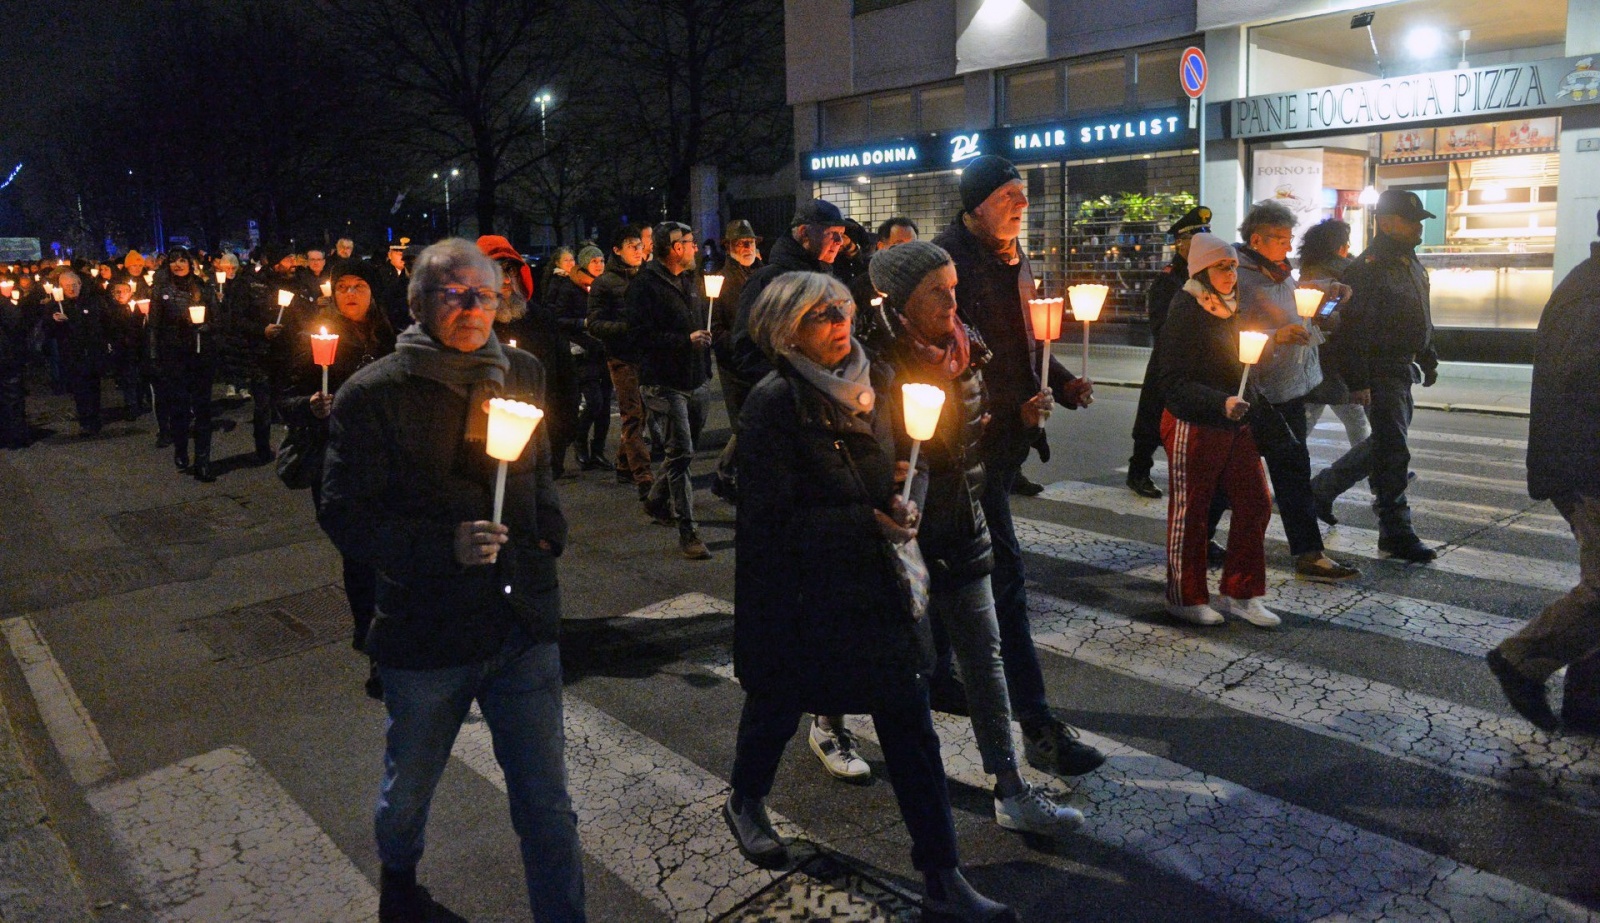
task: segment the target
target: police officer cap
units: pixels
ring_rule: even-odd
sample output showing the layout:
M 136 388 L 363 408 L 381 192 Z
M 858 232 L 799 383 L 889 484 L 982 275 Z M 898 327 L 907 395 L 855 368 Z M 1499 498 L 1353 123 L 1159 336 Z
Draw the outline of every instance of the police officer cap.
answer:
M 1424 208 L 1417 193 L 1399 189 L 1387 189 L 1380 196 L 1375 212 L 1376 216 L 1395 215 L 1414 222 L 1438 217 Z
M 799 207 L 791 223 L 791 228 L 806 225 L 813 225 L 825 227 L 843 227 L 845 223 L 844 216 L 837 206 L 825 200 L 813 199 Z
M 1181 235 L 1209 232 L 1212 213 L 1208 207 L 1202 206 L 1197 206 L 1187 212 L 1171 225 L 1168 231 L 1169 235 L 1175 238 Z

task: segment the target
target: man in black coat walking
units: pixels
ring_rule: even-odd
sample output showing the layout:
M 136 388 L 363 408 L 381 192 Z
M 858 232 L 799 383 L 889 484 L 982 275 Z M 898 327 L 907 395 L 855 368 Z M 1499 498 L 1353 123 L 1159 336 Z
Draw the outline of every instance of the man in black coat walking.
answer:
M 985 371 L 992 417 L 980 445 L 986 476 L 981 504 L 991 532 L 995 562 L 992 580 L 1000 632 L 1001 652 L 1014 716 L 1023 727 L 1027 762 L 1041 770 L 1069 775 L 1087 773 L 1102 764 L 1104 755 L 1079 740 L 1077 731 L 1051 714 L 1028 618 L 1021 550 L 1013 525 L 1009 495 L 1028 452 L 1043 439 L 1043 425 L 1056 401 L 1071 407 L 1085 407 L 1092 402 L 1092 383 L 1076 377 L 1051 358 L 1047 383 L 1038 380 L 1039 358 L 1025 301 L 1036 291 L 1027 255 L 1019 239 L 1022 215 L 1029 202 L 1020 176 L 1011 162 L 987 154 L 965 165 L 960 184 L 963 211 L 932 241 L 950 253 L 958 270 L 957 301 L 962 320 L 978 330 L 994 355 Z
M 1550 499 L 1570 525 L 1579 546 L 1580 584 L 1488 654 L 1488 663 L 1514 708 L 1535 725 L 1549 731 L 1559 726 L 1545 696 L 1545 680 L 1563 666 L 1567 666 L 1560 720 L 1567 730 L 1600 736 L 1600 243 L 1592 243 L 1590 257 L 1577 265 L 1554 291 L 1540 319 L 1533 372 L 1527 462 L 1529 493 L 1533 499 Z
M 623 303 L 630 339 L 639 351 L 639 383 L 646 409 L 664 424 L 665 455 L 643 504 L 652 520 L 665 524 L 677 519 L 680 550 L 687 559 L 707 559 L 712 557 L 697 532 L 689 470 L 693 459 L 695 436 L 704 424 L 711 338 L 697 295 L 693 268 L 697 252 L 692 228 L 671 220 L 656 226 L 654 236 L 655 259 L 643 267 L 628 288 Z
M 736 377 L 748 387 L 753 387 L 772 370 L 771 364 L 749 335 L 749 321 L 751 309 L 762 291 L 780 276 L 788 272 L 801 271 L 833 274 L 833 263 L 846 239 L 845 219 L 838 207 L 826 200 L 814 199 L 800 207 L 791 222 L 790 234 L 774 243 L 767 266 L 753 274 L 745 284 L 739 298 L 738 312 L 729 335 L 730 362 Z

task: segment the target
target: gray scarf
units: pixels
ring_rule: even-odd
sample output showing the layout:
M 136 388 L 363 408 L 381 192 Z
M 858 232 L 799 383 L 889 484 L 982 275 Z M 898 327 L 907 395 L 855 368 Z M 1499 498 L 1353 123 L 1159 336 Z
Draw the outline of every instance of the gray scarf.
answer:
M 802 378 L 829 397 L 845 412 L 851 414 L 865 414 L 871 412 L 875 404 L 875 394 L 870 383 L 870 360 L 859 342 L 852 338 L 850 354 L 836 368 L 828 369 L 798 353 L 791 353 L 786 357 Z
M 398 335 L 395 350 L 400 355 L 407 373 L 443 384 L 467 396 L 469 409 L 464 439 L 471 442 L 485 442 L 487 438 L 487 401 L 503 393 L 509 360 L 492 331 L 486 343 L 475 352 L 465 353 L 446 347 L 415 322 Z

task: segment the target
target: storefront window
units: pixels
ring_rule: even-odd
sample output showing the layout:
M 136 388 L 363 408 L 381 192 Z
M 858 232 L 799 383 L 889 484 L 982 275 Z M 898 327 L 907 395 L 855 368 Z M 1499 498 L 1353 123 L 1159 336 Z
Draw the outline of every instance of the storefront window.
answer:
M 961 128 L 966 124 L 966 108 L 965 85 L 958 83 L 950 85 L 923 89 L 919 93 L 920 113 L 921 131 L 937 131 Z
M 1073 115 L 1124 108 L 1127 102 L 1126 67 L 1125 57 L 1118 57 L 1072 65 L 1068 67 L 1067 82 L 1068 110 Z
M 1173 48 L 1165 48 L 1155 50 L 1139 52 L 1136 59 L 1137 76 L 1136 91 L 1138 106 L 1144 107 L 1171 102 L 1180 95 L 1179 68 L 1181 49 Z
M 913 133 L 916 129 L 913 96 L 909 91 L 873 97 L 868 100 L 869 120 L 870 137 L 890 137 Z
M 847 144 L 861 141 L 866 137 L 867 117 L 867 108 L 864 101 L 857 99 L 828 103 L 823 106 L 823 144 L 829 146 Z
M 1011 73 L 1004 77 L 1004 124 L 1018 124 L 1043 120 L 1060 116 L 1063 110 L 1061 79 L 1061 69 L 1059 65 L 1050 65 L 1046 67 Z

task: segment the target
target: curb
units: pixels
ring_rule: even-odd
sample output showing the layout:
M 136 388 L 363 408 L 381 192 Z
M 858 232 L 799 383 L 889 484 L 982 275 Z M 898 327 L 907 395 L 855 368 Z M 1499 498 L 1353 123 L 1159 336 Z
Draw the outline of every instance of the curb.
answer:
M 13 923 L 89 923 L 94 919 L 67 846 L 56 830 L 40 794 L 32 767 L 28 764 L 18 744 L 9 714 L 0 700 L 0 920 Z
M 1415 401 L 1414 408 L 1453 413 L 1473 413 L 1487 415 L 1525 418 L 1530 416 L 1530 411 L 1524 408 L 1462 403 L 1451 403 Z M 1103 380 L 1097 379 L 1093 382 L 1096 387 L 1103 386 L 1138 389 L 1143 387 L 1142 381 L 1124 380 Z

